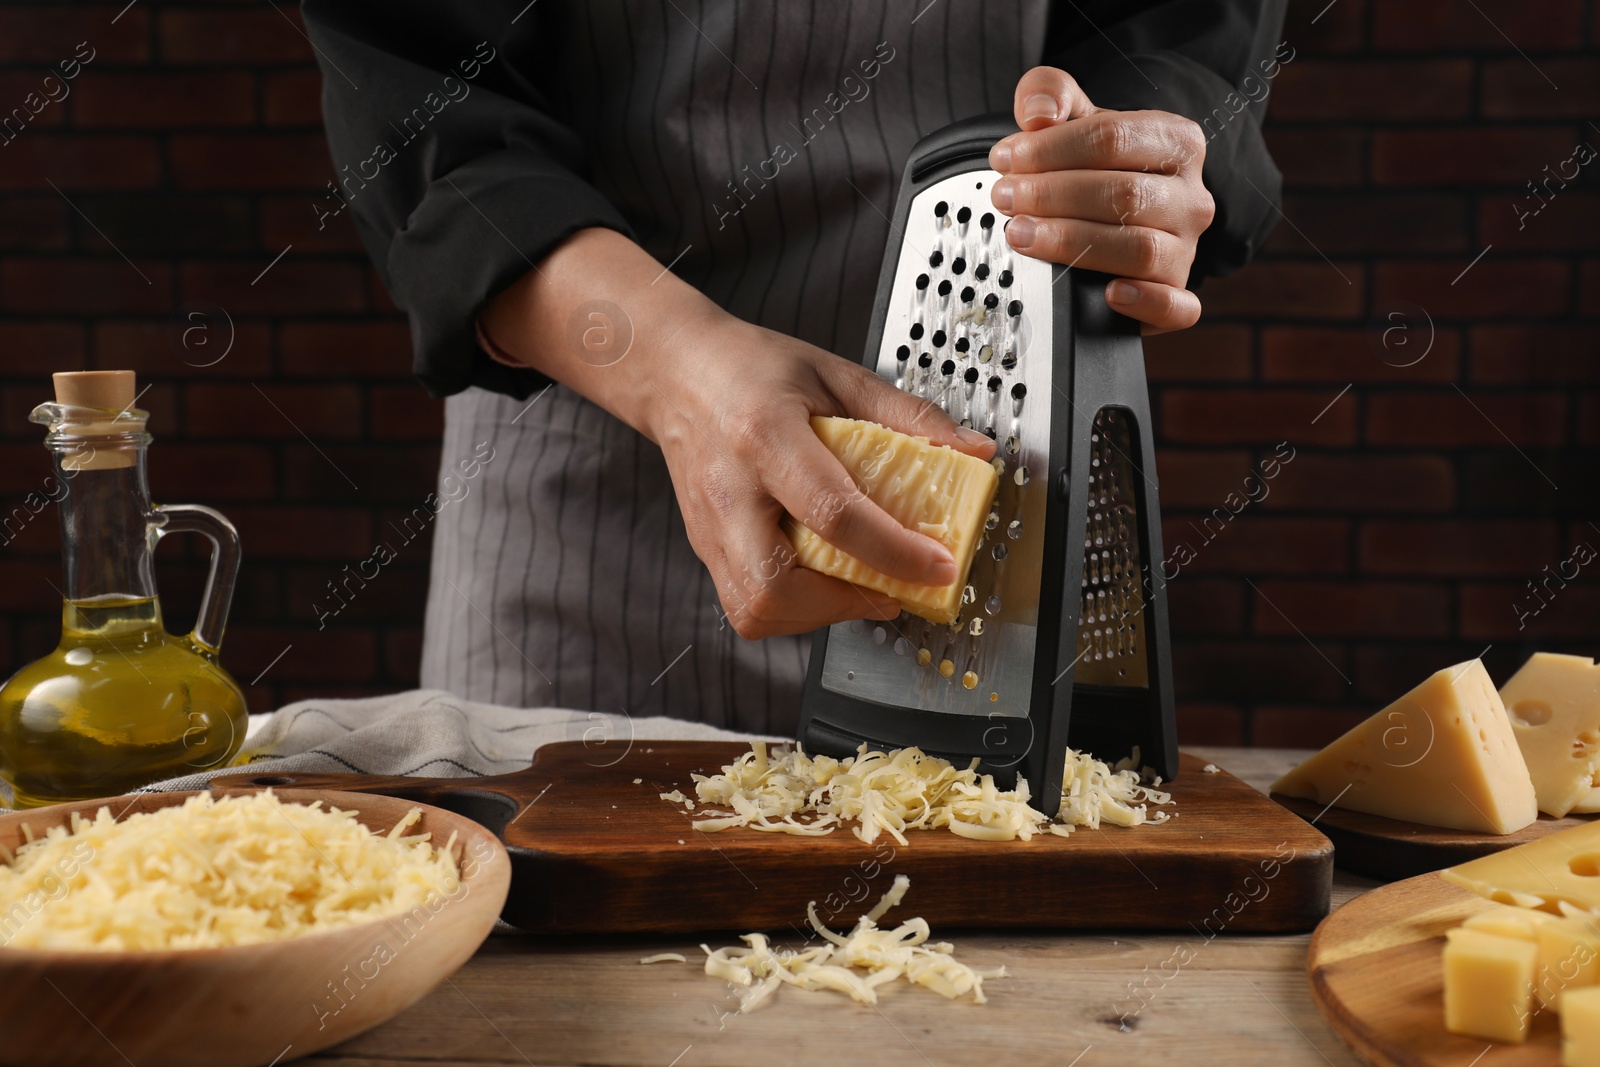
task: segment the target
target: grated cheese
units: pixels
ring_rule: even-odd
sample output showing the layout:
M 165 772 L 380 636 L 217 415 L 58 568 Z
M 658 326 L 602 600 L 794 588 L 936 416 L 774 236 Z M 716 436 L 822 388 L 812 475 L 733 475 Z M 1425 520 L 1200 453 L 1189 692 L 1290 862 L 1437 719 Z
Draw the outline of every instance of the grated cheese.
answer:
M 877 1003 L 877 988 L 902 977 L 953 1000 L 969 992 L 977 1004 L 987 1003 L 982 987 L 983 979 L 1007 977 L 1006 969 L 976 970 L 953 958 L 954 946 L 946 942 L 929 943 L 930 928 L 922 918 L 911 919 L 892 929 L 879 929 L 876 921 L 902 900 L 909 885 L 909 877 L 898 874 L 884 897 L 843 936 L 825 927 L 818 918 L 814 901 L 808 904 L 808 922 L 825 943 L 805 950 L 773 950 L 766 936 L 757 932 L 740 937 L 747 947 L 731 946 L 713 950 L 703 944 L 706 974 L 723 979 L 751 992 L 740 994 L 740 1012 L 748 1012 L 770 997 L 782 983 L 810 990 L 835 990 L 865 1004 Z
M 790 749 L 770 756 L 765 742 L 753 742 L 752 749 L 714 775 L 692 774 L 697 795 L 707 805 L 693 825 L 703 833 L 738 828 L 819 837 L 847 824 L 861 841 L 870 843 L 883 833 L 906 846 L 905 830 L 946 828 L 962 837 L 993 841 L 1025 840 L 1045 830 L 1064 837 L 1079 825 L 1098 829 L 1102 820 L 1122 827 L 1167 820 L 1165 811 L 1149 815 L 1147 805 L 1171 804 L 1170 794 L 1159 790 L 1160 778 L 1146 786 L 1136 770 L 1138 751 L 1114 769 L 1088 755 L 1068 750 L 1058 822 L 1030 806 L 1028 783 L 1020 775 L 1015 790 L 998 790 L 992 775 L 976 773 L 977 758 L 965 770 L 913 747 L 881 753 L 862 745 L 855 756 L 840 760 Z
M 686 957 L 680 953 L 670 952 L 665 952 L 644 957 L 639 960 L 639 964 L 652 964 L 666 962 L 687 963 Z
M 248 796 L 219 798 L 203 792 L 177 806 L 136 814 L 118 823 L 104 806 L 90 820 L 74 813 L 70 829 L 58 825 L 37 839 L 25 826 L 26 844 L 0 865 L 0 917 L 7 919 L 0 942 L 15 947 L 114 951 L 214 947 L 271 941 L 373 921 L 429 907 L 460 890 L 453 836 L 441 849 L 429 844 L 430 834 L 404 835 L 422 816 L 415 807 L 385 835 L 376 835 L 347 810 L 283 802 L 269 791 Z

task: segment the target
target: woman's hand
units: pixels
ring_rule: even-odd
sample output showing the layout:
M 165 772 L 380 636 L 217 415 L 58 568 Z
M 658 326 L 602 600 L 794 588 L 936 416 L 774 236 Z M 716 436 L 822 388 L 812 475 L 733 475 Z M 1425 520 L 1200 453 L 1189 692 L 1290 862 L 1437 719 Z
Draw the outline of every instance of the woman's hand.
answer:
M 990 190 L 994 207 L 1012 217 L 1004 232 L 1012 248 L 1028 256 L 1116 275 L 1105 291 L 1109 305 L 1141 323 L 1146 334 L 1186 328 L 1198 321 L 1201 311 L 1199 297 L 1185 288 L 1199 237 L 1214 217 L 1214 201 L 1200 178 L 1207 140 L 1200 126 L 1184 117 L 1160 111 L 1119 112 L 1097 109 L 1070 75 L 1060 69 L 1038 66 L 1020 78 L 1014 97 L 1015 118 L 1022 131 L 1000 140 L 990 152 L 990 166 L 1004 176 Z
M 737 633 L 747 638 L 804 632 L 851 618 L 894 619 L 900 604 L 891 597 L 797 566 L 793 549 L 780 524 L 786 512 L 833 544 L 881 572 L 907 582 L 945 586 L 957 576 L 953 557 L 938 541 L 906 529 L 864 495 L 834 455 L 819 440 L 808 422 L 813 415 L 840 415 L 873 421 L 986 459 L 993 455 L 994 442 L 977 432 L 960 428 L 937 406 L 896 389 L 865 368 L 790 337 L 752 325 L 714 309 L 679 333 L 662 358 L 659 395 L 646 432 L 662 446 L 691 543 L 714 579 L 725 612 Z

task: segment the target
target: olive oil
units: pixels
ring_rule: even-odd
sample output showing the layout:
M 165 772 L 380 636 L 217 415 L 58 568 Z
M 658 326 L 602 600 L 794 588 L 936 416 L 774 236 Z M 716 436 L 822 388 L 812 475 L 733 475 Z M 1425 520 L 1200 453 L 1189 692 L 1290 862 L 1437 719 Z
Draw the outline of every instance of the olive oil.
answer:
M 170 635 L 163 626 L 158 598 L 109 597 L 64 602 L 61 641 L 55 651 L 20 670 L 0 691 L 0 775 L 12 783 L 18 807 L 121 794 L 152 781 L 225 765 L 242 743 L 247 723 L 246 704 L 237 683 L 216 663 L 214 655 L 188 637 Z

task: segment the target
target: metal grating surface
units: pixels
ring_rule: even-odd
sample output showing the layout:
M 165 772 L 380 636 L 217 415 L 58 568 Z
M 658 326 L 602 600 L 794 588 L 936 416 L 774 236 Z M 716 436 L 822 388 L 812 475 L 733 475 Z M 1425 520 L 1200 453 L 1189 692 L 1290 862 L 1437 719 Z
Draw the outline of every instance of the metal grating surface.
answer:
M 1143 476 L 1133 466 L 1132 430 L 1125 412 L 1107 407 L 1096 414 L 1091 433 L 1091 464 L 1077 658 L 1074 669 L 1074 684 L 1148 687 L 1148 666 L 1145 648 L 1143 567 L 1140 553 L 1136 478 Z

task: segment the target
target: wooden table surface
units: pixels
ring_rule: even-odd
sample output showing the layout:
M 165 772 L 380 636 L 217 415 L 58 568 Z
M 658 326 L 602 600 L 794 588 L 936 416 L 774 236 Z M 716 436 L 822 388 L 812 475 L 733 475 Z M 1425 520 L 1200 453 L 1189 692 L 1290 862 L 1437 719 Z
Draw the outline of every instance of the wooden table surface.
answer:
M 741 1015 L 731 985 L 703 974 L 698 945 L 681 937 L 627 937 L 560 940 L 513 934 L 493 936 L 457 974 L 402 1017 L 336 1048 L 299 1062 L 371 1067 L 424 1063 L 638 1065 L 642 1067 L 869 1062 L 875 1066 L 1038 1063 L 1062 1067 L 1110 1064 L 1351 1065 L 1359 1063 L 1318 1015 L 1309 997 L 1305 969 L 1309 936 L 1137 934 L 1030 934 L 935 930 L 935 938 L 954 941 L 958 958 L 978 967 L 1006 966 L 1012 977 L 987 982 L 988 1005 L 953 1001 L 902 982 L 883 988 L 878 1006 L 860 1005 L 839 994 L 784 989 L 751 1013 Z M 1194 751 L 1262 789 L 1306 753 L 1282 749 L 1198 748 Z M 1334 908 L 1380 883 L 1338 872 L 1333 889 Z M 640 956 L 679 951 L 691 962 L 641 966 Z M 712 947 L 735 943 L 735 934 L 723 934 Z M 906 907 L 915 914 L 914 884 Z

